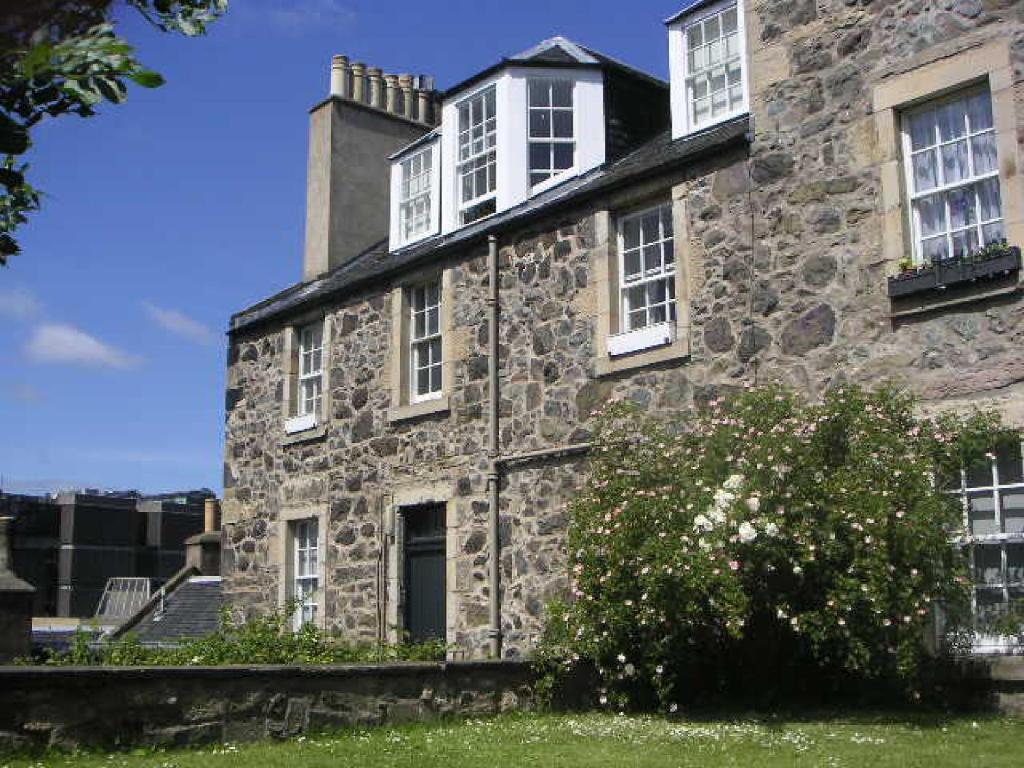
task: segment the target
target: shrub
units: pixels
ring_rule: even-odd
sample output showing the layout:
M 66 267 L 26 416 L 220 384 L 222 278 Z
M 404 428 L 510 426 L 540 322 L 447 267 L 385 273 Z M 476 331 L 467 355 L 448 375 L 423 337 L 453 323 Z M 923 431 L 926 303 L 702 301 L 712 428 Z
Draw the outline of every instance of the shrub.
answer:
M 288 608 L 241 622 L 232 621 L 227 611 L 223 614 L 221 628 L 208 636 L 187 640 L 177 647 L 145 647 L 131 633 L 113 642 L 92 642 L 90 636 L 83 633 L 76 635 L 71 648 L 64 653 L 51 653 L 44 663 L 57 666 L 84 665 L 127 666 L 204 666 L 272 664 L 310 664 L 373 663 L 399 661 L 432 661 L 445 659 L 447 648 L 441 640 L 415 644 L 383 645 L 371 643 L 352 644 L 332 636 L 312 624 L 306 624 L 297 632 L 292 629 L 292 612 Z
M 599 417 L 588 485 L 572 504 L 569 539 L 570 601 L 551 605 L 539 661 L 564 673 L 582 663 L 597 669 L 603 702 L 616 707 L 659 706 L 672 711 L 680 704 L 759 693 L 761 699 L 847 688 L 860 681 L 877 690 L 911 691 L 925 664 L 931 609 L 941 604 L 947 626 L 957 629 L 969 614 L 969 581 L 963 554 L 949 542 L 963 526 L 958 502 L 935 485 L 935 479 L 987 449 L 999 428 L 993 416 L 917 418 L 910 398 L 888 389 L 873 393 L 854 388 L 837 389 L 814 405 L 783 388 L 766 388 L 746 392 L 675 421 L 657 422 L 629 405 L 613 404 Z

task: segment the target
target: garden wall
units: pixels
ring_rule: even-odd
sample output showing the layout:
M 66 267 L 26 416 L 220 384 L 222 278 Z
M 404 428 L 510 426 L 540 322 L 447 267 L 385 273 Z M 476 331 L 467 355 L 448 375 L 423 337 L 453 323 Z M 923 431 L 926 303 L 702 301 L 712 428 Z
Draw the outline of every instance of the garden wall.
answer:
M 533 673 L 528 663 L 482 661 L 322 667 L 275 666 L 150 668 L 53 667 L 0 667 L 0 751 L 38 746 L 75 747 L 183 746 L 291 736 L 336 727 L 388 724 L 435 719 L 444 716 L 480 716 L 531 708 Z

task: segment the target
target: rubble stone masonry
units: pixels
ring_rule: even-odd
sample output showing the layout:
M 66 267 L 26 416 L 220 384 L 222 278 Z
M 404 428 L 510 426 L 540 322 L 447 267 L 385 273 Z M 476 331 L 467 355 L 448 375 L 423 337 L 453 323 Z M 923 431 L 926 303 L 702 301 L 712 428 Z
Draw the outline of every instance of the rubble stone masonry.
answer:
M 1021 233 L 1020 141 L 1024 138 L 1024 3 L 1005 0 L 747 0 L 747 29 L 753 139 L 574 208 L 561 208 L 530 228 L 500 233 L 500 455 L 587 443 L 593 411 L 614 396 L 633 400 L 652 412 L 678 412 L 740 386 L 778 381 L 814 396 L 840 381 L 876 385 L 889 379 L 915 389 L 927 407 L 994 405 L 1024 425 L 1024 313 L 1016 276 L 923 302 L 893 303 L 885 282 L 897 270 L 894 255 L 907 253 L 906 211 L 884 177 L 893 170 L 891 88 L 918 88 L 923 99 L 946 87 L 948 68 L 981 67 L 997 102 L 1003 203 L 1011 240 Z M 488 622 L 487 287 L 486 243 L 439 258 L 422 269 L 450 269 L 451 334 L 446 339 L 448 410 L 392 422 L 392 289 L 408 278 L 403 275 L 331 300 L 322 310 L 329 325 L 329 424 L 312 439 L 285 438 L 282 413 L 286 319 L 233 332 L 229 351 L 224 513 L 226 594 L 239 609 L 258 612 L 281 604 L 283 519 L 319 515 L 324 546 L 322 619 L 326 627 L 361 641 L 395 636 L 394 508 L 413 499 L 448 503 L 448 639 L 474 658 L 486 655 Z M 507 464 L 500 475 L 501 617 L 505 657 L 527 654 L 540 635 L 546 602 L 567 589 L 565 504 L 585 479 L 586 455 L 573 454 Z M 618 216 L 649 203 L 673 201 L 677 258 L 685 280 L 679 333 L 686 354 L 623 370 L 607 370 L 598 351 Z

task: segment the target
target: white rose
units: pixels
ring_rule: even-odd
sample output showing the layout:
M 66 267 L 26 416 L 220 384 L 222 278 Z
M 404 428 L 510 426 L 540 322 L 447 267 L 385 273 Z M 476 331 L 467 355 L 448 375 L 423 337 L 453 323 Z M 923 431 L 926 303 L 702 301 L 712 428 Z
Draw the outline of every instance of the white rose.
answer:
M 739 526 L 738 531 L 740 542 L 747 543 L 754 541 L 757 537 L 757 532 L 753 525 L 748 522 L 744 522 Z

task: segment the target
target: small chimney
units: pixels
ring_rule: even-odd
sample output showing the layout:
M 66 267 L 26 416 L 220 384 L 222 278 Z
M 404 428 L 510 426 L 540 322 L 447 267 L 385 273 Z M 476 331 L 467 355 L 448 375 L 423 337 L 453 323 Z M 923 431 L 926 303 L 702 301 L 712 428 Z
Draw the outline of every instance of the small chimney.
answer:
M 220 576 L 221 552 L 220 509 L 220 501 L 215 498 L 207 498 L 204 503 L 204 532 L 190 537 L 185 541 L 186 551 L 186 565 L 197 569 L 202 576 Z
M 310 141 L 307 190 L 307 215 L 303 278 L 309 281 L 345 263 L 388 237 L 390 212 L 390 155 L 434 128 L 440 118 L 439 97 L 431 77 L 393 74 L 342 55 L 332 57 L 330 76 L 330 97 L 311 111 Z
M 35 588 L 15 575 L 12 570 L 13 566 L 11 531 L 12 518 L 0 516 L 0 664 L 28 655 L 31 650 L 32 616 Z

